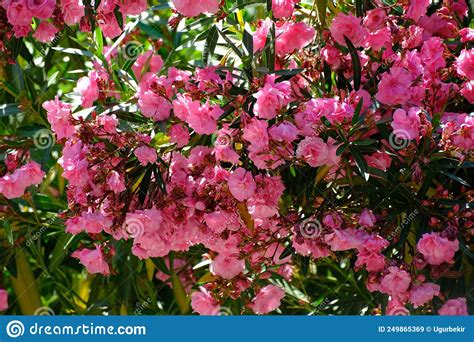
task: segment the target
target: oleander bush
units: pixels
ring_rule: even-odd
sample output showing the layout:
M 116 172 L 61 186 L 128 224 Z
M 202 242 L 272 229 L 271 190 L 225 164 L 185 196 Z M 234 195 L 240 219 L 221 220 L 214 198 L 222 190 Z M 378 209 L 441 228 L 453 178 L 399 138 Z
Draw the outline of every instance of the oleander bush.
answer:
M 0 79 L 2 104 L 0 108 L 0 267 L 0 310 L 7 314 L 172 314 L 239 315 L 251 314 L 332 315 L 466 315 L 474 313 L 473 167 L 474 163 L 474 26 L 471 6 L 464 0 L 344 0 L 201 0 L 148 1 L 144 0 L 4 0 L 0 9 Z

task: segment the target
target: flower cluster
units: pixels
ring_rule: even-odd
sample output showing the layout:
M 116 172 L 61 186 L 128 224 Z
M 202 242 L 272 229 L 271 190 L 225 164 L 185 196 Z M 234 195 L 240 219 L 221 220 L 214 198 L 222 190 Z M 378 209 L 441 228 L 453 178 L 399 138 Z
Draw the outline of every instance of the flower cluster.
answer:
M 141 54 L 131 68 L 131 77 L 136 83 L 133 100 L 124 98 L 112 80 L 113 70 L 94 62 L 94 69 L 78 81 L 75 90 L 88 114 L 73 111 L 71 105 L 56 99 L 43 105 L 58 140 L 65 146 L 59 162 L 68 181 L 69 212 L 65 230 L 73 234 L 87 233 L 96 243 L 93 247 L 80 249 L 73 254 L 92 273 L 113 274 L 114 251 L 109 242 L 116 240 L 130 241 L 132 253 L 140 259 L 159 258 L 178 252 L 183 259 L 194 246 L 205 247 L 211 279 L 190 295 L 193 309 L 200 314 L 219 314 L 226 299 L 239 300 L 256 314 L 266 314 L 278 308 L 286 292 L 273 282 L 274 278 L 290 281 L 295 270 L 291 252 L 317 260 L 342 257 L 351 259 L 354 270 L 364 272 L 368 291 L 388 297 L 387 314 L 406 314 L 419 308 L 432 313 L 434 297 L 445 302 L 438 314 L 468 314 L 465 298 L 452 298 L 435 282 L 455 265 L 463 243 L 472 239 L 472 212 L 460 205 L 447 205 L 445 199 L 467 200 L 473 195 L 463 186 L 451 186 L 453 181 L 466 182 L 453 174 L 433 189 L 428 173 L 441 159 L 457 166 L 473 159 L 474 119 L 467 111 L 474 98 L 474 52 L 470 49 L 473 31 L 460 25 L 468 10 L 464 1 L 447 0 L 427 14 L 429 2 L 414 1 L 395 9 L 381 5 L 367 11 L 362 18 L 340 12 L 319 38 L 314 28 L 294 15 L 298 1 L 273 0 L 272 17 L 253 23 L 253 42 L 246 41 L 248 57 L 234 45 L 243 67 L 204 66 L 191 71 L 166 66 L 154 50 Z M 215 14 L 219 21 L 219 1 L 174 1 L 178 13 L 192 18 L 203 13 Z M 418 206 L 423 217 L 424 227 L 404 227 L 393 242 L 388 238 L 397 227 L 396 216 L 407 209 L 407 203 Z M 116 3 L 102 2 L 99 7 L 102 30 L 108 38 L 121 33 L 112 12 Z M 121 98 L 140 113 L 115 111 L 113 105 Z M 376 198 L 362 189 L 387 189 L 383 196 Z M 120 3 L 120 11 L 131 15 L 130 7 Z M 442 209 L 445 215 L 431 215 Z
M 95 11 L 94 15 L 86 14 L 88 10 L 82 0 L 8 0 L 4 0 L 1 5 L 6 12 L 7 23 L 12 26 L 12 31 L 15 37 L 26 37 L 34 29 L 33 38 L 43 43 L 51 42 L 55 38 L 56 34 L 64 28 L 64 25 L 74 25 L 79 24 L 81 30 L 86 32 L 91 30 L 92 25 L 98 25 L 105 36 L 113 39 L 122 33 L 123 23 L 128 16 L 136 16 L 147 10 L 148 6 L 146 0 L 127 0 L 121 1 L 111 0 L 101 2 Z M 33 29 L 32 24 L 33 20 L 35 24 Z M 119 25 L 118 16 L 121 20 Z

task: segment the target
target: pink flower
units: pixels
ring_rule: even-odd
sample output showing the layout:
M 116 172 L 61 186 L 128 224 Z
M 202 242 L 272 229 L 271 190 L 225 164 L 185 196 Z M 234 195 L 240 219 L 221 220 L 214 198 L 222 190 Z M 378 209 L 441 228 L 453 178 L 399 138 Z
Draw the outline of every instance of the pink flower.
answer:
M 434 233 L 427 233 L 423 234 L 422 238 L 418 242 L 417 249 L 424 257 L 427 262 L 432 265 L 439 265 L 443 263 L 451 263 L 454 256 L 456 252 L 459 248 L 459 244 L 458 240 L 452 241 L 446 238 L 441 237 L 438 233 L 432 232 Z
M 298 137 L 298 129 L 291 123 L 287 121 L 284 121 L 278 125 L 273 125 L 269 130 L 270 135 L 273 141 L 274 140 L 280 142 L 286 142 L 290 143 L 297 139 Z
M 368 33 L 366 29 L 361 25 L 361 19 L 356 17 L 352 13 L 347 14 L 347 15 L 341 12 L 334 18 L 330 30 L 331 34 L 334 39 L 340 45 L 347 46 L 344 37 L 345 35 L 355 47 L 359 47 L 363 45 L 366 37 Z
M 74 126 L 70 123 L 71 113 L 71 106 L 59 100 L 57 96 L 56 96 L 55 100 L 48 101 L 43 103 L 42 107 L 47 111 L 47 118 L 51 125 L 51 129 L 56 133 L 58 139 L 71 138 L 75 132 Z
M 455 65 L 457 71 L 459 75 L 467 77 L 470 81 L 474 79 L 474 50 L 470 49 L 470 50 L 463 49 L 456 60 Z
M 139 93 L 138 105 L 144 117 L 151 118 L 155 121 L 162 121 L 167 119 L 170 115 L 173 107 L 171 103 L 163 97 L 157 94 L 150 90 L 143 93 Z
M 391 44 L 391 33 L 389 28 L 387 27 L 382 28 L 382 29 L 372 32 L 368 35 L 366 39 L 366 43 L 364 45 L 365 47 L 369 47 L 376 51 Z
M 411 278 L 409 274 L 405 271 L 398 268 L 399 267 L 389 266 L 388 269 L 389 273 L 382 278 L 381 285 L 381 291 L 392 296 L 396 296 L 406 292 L 409 287 L 411 282 Z
M 241 202 L 251 197 L 254 193 L 256 189 L 256 184 L 253 178 L 251 173 L 240 167 L 230 174 L 228 181 L 229 190 L 236 199 Z
M 211 134 L 215 132 L 217 128 L 217 119 L 222 115 L 223 111 L 219 106 L 211 106 L 207 101 L 205 104 L 201 105 L 199 101 L 193 101 L 191 98 L 178 94 L 177 99 L 173 101 L 174 114 L 180 119 L 188 123 L 190 127 L 194 129 L 199 134 Z
M 163 66 L 163 61 L 160 55 L 153 54 L 153 51 L 146 51 L 138 57 L 132 66 L 132 70 L 137 80 L 140 80 L 142 75 L 143 74 L 149 70 L 149 72 L 154 73 L 158 72 Z
M 260 25 L 254 33 L 253 36 L 253 40 L 254 50 L 257 51 L 263 50 L 265 47 L 268 34 L 270 28 L 273 24 L 272 20 L 268 18 L 263 21 L 260 22 Z
M 6 9 L 7 18 L 9 23 L 16 27 L 20 27 L 27 26 L 31 25 L 33 14 L 29 9 L 28 4 L 26 0 L 20 0 L 11 2 L 5 7 Z
M 190 137 L 189 131 L 182 125 L 181 125 L 176 124 L 171 127 L 169 132 L 170 140 L 173 143 L 177 144 L 177 147 L 180 148 L 185 146 L 189 143 Z
M 147 4 L 147 0 L 124 0 L 118 2 L 121 11 L 123 15 L 123 17 L 126 17 L 132 15 L 138 15 L 147 10 L 148 6 Z
M 461 298 L 459 298 L 447 300 L 444 305 L 439 309 L 438 313 L 439 315 L 456 316 L 465 316 L 469 315 L 467 308 L 467 303 L 466 298 L 459 297 Z
M 410 315 L 410 313 L 403 303 L 402 303 L 396 298 L 390 298 L 388 302 L 386 313 L 387 315 L 392 316 L 405 316 Z
M 445 48 L 443 42 L 439 37 L 432 37 L 425 41 L 422 47 L 420 56 L 422 61 L 425 66 L 425 69 L 430 72 L 436 72 L 439 68 L 443 68 L 446 66 L 446 62 L 443 56 Z
M 177 11 L 183 15 L 189 17 L 194 17 L 199 15 L 203 13 L 208 13 L 212 14 L 216 13 L 219 8 L 220 0 L 204 0 L 200 1 L 190 0 L 172 0 L 173 3 Z
M 26 4 L 28 8 L 34 16 L 35 17 L 41 19 L 49 19 L 53 14 L 54 10 L 56 6 L 56 1 L 54 0 L 27 0 Z
M 0 289 L 0 312 L 3 311 L 7 310 L 9 306 L 8 303 L 8 293 L 6 290 L 2 289 Z
M 366 12 L 366 16 L 364 18 L 363 23 L 366 28 L 373 31 L 382 29 L 386 24 L 386 19 L 387 17 L 384 9 L 382 8 L 377 8 Z
M 380 272 L 385 268 L 386 262 L 384 255 L 377 251 L 366 250 L 362 250 L 358 255 L 355 265 L 359 267 L 365 265 L 366 270 L 369 272 Z
M 365 228 L 372 227 L 373 227 L 376 221 L 376 219 L 371 210 L 367 209 L 364 209 L 361 213 L 359 219 L 359 224 L 363 227 L 367 227 Z
M 275 77 L 268 77 L 264 86 L 259 91 L 253 95 L 257 100 L 254 107 L 254 111 L 259 118 L 266 119 L 273 119 L 277 114 L 277 112 L 285 106 L 288 105 L 291 99 L 291 85 L 289 81 L 285 81 L 277 83 L 275 83 Z
M 89 273 L 94 274 L 98 273 L 108 276 L 110 272 L 109 266 L 105 260 L 100 246 L 97 244 L 95 249 L 86 249 L 86 248 L 75 251 L 71 256 L 78 259 L 82 265 L 84 265 Z
M 149 163 L 153 164 L 156 162 L 157 158 L 157 153 L 155 149 L 147 146 L 142 146 L 135 149 L 134 154 L 142 165 L 145 166 Z
M 46 21 L 42 21 L 37 28 L 33 36 L 35 38 L 39 41 L 43 43 L 51 42 L 54 38 L 56 34 L 58 31 L 56 27 L 52 24 Z
M 111 190 L 115 193 L 117 194 L 127 189 L 124 183 L 123 175 L 119 174 L 116 170 L 112 170 L 108 178 L 107 179 L 107 184 L 110 189 Z
M 403 68 L 399 67 L 393 67 L 390 69 L 390 73 L 383 74 L 381 81 L 380 80 L 378 91 L 376 95 L 376 99 L 381 102 L 388 105 L 404 104 L 408 98 L 409 89 L 411 85 L 412 81 L 412 77 L 410 73 Z
M 109 133 L 111 134 L 116 133 L 117 127 L 119 122 L 115 114 L 111 114 L 113 115 L 101 115 L 97 118 L 98 124 L 102 126 L 105 132 Z
M 474 81 L 470 81 L 464 83 L 462 88 L 460 92 L 462 96 L 464 96 L 472 105 L 474 102 Z
M 435 296 L 439 296 L 440 290 L 440 286 L 436 284 L 430 283 L 426 283 L 424 284 L 416 285 L 411 288 L 409 295 L 409 301 L 413 304 L 415 308 L 417 308 L 423 305 L 432 300 Z
M 429 6 L 430 2 L 430 0 L 410 0 L 409 3 L 408 9 L 406 14 L 408 18 L 415 20 L 413 21 L 418 21 L 422 16 L 426 14 L 428 6 Z
M 320 53 L 323 59 L 327 64 L 333 68 L 338 68 L 341 64 L 342 55 L 340 51 L 336 48 L 330 45 L 326 45 L 326 46 L 322 48 Z
M 309 44 L 313 39 L 315 35 L 315 29 L 307 25 L 303 22 L 285 22 L 282 26 L 278 28 L 276 36 L 277 36 L 275 46 L 276 51 L 279 56 L 284 56 L 302 48 Z
M 468 27 L 460 30 L 459 33 L 461 37 L 461 42 L 467 42 L 474 41 L 474 29 Z
M 273 14 L 275 18 L 287 18 L 292 16 L 295 6 L 295 4 L 299 2 L 299 0 L 272 0 L 272 8 Z
M 260 315 L 268 313 L 278 308 L 281 304 L 281 300 L 285 295 L 284 290 L 279 287 L 272 285 L 268 285 L 263 287 L 252 301 L 253 304 L 252 309 L 256 314 Z
M 250 122 L 246 124 L 243 130 L 243 138 L 247 141 L 251 143 L 252 148 L 259 149 L 267 149 L 269 141 L 268 130 L 268 122 L 265 120 L 258 120 L 255 116 Z
M 12 174 L 7 174 L 0 178 L 0 191 L 5 197 L 9 199 L 21 197 L 24 193 L 27 187 L 31 185 L 40 184 L 45 174 L 41 169 L 40 165 L 35 162 L 29 162 L 29 163 L 16 170 Z
M 85 15 L 85 8 L 81 0 L 61 0 L 61 4 L 62 12 L 64 19 L 65 23 L 69 25 L 73 25 L 79 23 L 80 19 Z
M 32 185 L 41 183 L 45 175 L 45 174 L 42 170 L 40 165 L 37 163 L 33 161 L 31 161 L 19 169 L 18 172 L 20 172 L 22 179 L 23 177 L 28 185 Z
M 416 107 L 409 108 L 408 114 L 404 109 L 398 109 L 394 112 L 393 117 L 393 121 L 391 125 L 397 138 L 408 140 L 412 140 L 418 138 L 420 134 L 419 132 L 421 124 L 421 121 L 419 115 L 420 109 Z
M 233 256 L 221 253 L 210 263 L 210 270 L 212 274 L 216 275 L 229 280 L 235 277 L 241 273 L 245 270 L 245 264 L 244 260 L 238 258 Z
M 296 151 L 297 157 L 302 159 L 306 161 L 310 166 L 315 167 L 326 165 L 330 166 L 334 166 L 338 165 L 340 160 L 340 156 L 336 156 L 337 146 L 334 141 L 330 138 L 326 144 L 321 138 L 317 137 L 307 137 L 302 141 L 300 142 Z
M 91 107 L 95 101 L 99 98 L 99 91 L 98 82 L 99 76 L 96 71 L 91 71 L 88 76 L 81 77 L 78 81 L 76 86 L 74 89 L 75 92 L 81 94 L 82 107 L 87 108 Z
M 84 158 L 84 154 L 86 151 L 83 147 L 81 142 L 76 143 L 69 140 L 66 144 L 63 149 L 63 155 L 58 161 L 64 170 L 63 177 L 67 179 L 71 185 L 78 186 L 83 186 L 87 183 L 89 179 L 88 174 L 88 161 Z
M 283 193 L 285 188 L 279 176 L 267 176 L 259 175 L 255 177 L 257 188 L 253 196 L 247 200 L 247 206 L 249 213 L 254 219 L 257 218 L 262 219 L 271 217 L 278 214 L 278 202 Z
M 200 291 L 193 292 L 191 295 L 191 305 L 194 311 L 202 315 L 219 315 L 220 307 L 216 302 L 208 291 L 204 288 L 200 288 Z
M 367 160 L 368 166 L 379 169 L 385 171 L 389 168 L 392 160 L 390 156 L 387 153 L 378 151 L 369 156 L 364 155 L 365 159 Z
M 108 13 L 103 13 L 99 14 L 99 17 L 98 22 L 101 29 L 105 37 L 113 39 L 114 38 L 118 36 L 122 33 L 122 29 L 119 25 L 115 16 L 114 12 L 110 12 Z

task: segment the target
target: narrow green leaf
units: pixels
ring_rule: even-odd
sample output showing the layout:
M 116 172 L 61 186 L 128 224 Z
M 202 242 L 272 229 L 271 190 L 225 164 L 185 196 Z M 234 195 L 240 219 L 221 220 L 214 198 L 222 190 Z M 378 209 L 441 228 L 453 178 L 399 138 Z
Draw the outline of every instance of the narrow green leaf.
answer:
M 355 109 L 353 118 L 352 119 L 352 123 L 353 125 L 357 123 L 359 119 L 361 111 L 361 110 L 363 103 L 363 98 L 361 98 L 357 105 Z
M 202 61 L 205 66 L 209 65 L 210 59 L 214 53 L 217 44 L 218 38 L 217 26 L 212 26 L 207 32 L 207 37 L 202 55 Z
M 345 36 L 344 37 L 345 41 L 350 53 L 352 61 L 353 69 L 353 74 L 354 90 L 356 91 L 360 89 L 362 73 L 361 75 L 361 65 L 359 57 L 357 51 L 351 41 Z
M 366 161 L 361 153 L 355 148 L 351 146 L 349 148 L 351 152 L 352 157 L 353 156 L 360 174 L 366 181 L 369 179 L 368 166 Z

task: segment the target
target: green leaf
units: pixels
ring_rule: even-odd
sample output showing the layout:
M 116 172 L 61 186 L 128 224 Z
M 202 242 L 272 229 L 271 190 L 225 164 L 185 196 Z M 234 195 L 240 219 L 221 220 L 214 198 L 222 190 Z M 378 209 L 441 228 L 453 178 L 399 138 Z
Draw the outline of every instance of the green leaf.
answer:
M 359 57 L 357 51 L 351 41 L 345 36 L 344 37 L 345 41 L 350 53 L 352 61 L 353 69 L 353 74 L 354 90 L 356 91 L 360 89 L 362 73 L 361 75 L 361 65 Z
M 360 174 L 366 181 L 369 179 L 370 175 L 368 172 L 368 166 L 366 161 L 362 154 L 355 148 L 351 146 L 349 148 L 351 152 L 352 157 L 353 156 Z
M 361 98 L 356 107 L 354 113 L 354 115 L 351 122 L 353 125 L 357 123 L 359 120 L 360 115 L 362 106 L 363 104 L 363 98 Z
M 363 140 L 355 141 L 351 143 L 351 145 L 360 146 L 366 146 L 374 144 L 378 142 L 377 140 L 371 139 L 365 139 Z
M 236 54 L 242 61 L 243 59 L 243 55 L 241 51 L 239 49 L 224 32 L 217 28 L 216 28 L 219 33 L 229 45 Z
M 253 37 L 251 33 L 250 34 L 246 27 L 245 29 L 244 27 L 243 36 L 243 45 L 250 59 L 253 59 L 254 50 L 253 47 Z
M 281 260 L 289 256 L 294 254 L 295 250 L 291 243 L 284 249 L 284 250 L 279 257 L 279 260 Z
M 171 275 L 171 271 L 169 269 L 166 265 L 163 258 L 151 258 L 152 261 L 155 266 L 162 272 L 168 275 Z
M 103 54 L 103 41 L 102 30 L 99 28 L 101 27 L 97 27 L 94 32 L 94 39 L 97 49 L 98 54 L 101 55 Z
M 216 26 L 212 26 L 207 32 L 207 37 L 202 55 L 202 61 L 205 66 L 209 65 L 210 59 L 214 53 L 217 44 L 218 38 L 218 33 L 217 28 Z
M 459 177 L 454 174 L 451 173 L 444 170 L 440 170 L 440 174 L 441 173 L 447 176 L 457 182 L 465 186 L 470 187 L 470 184 L 466 181 Z
M 14 103 L 10 104 L 6 104 L 0 105 L 0 117 L 14 115 L 18 114 L 22 112 L 20 109 L 18 104 Z

